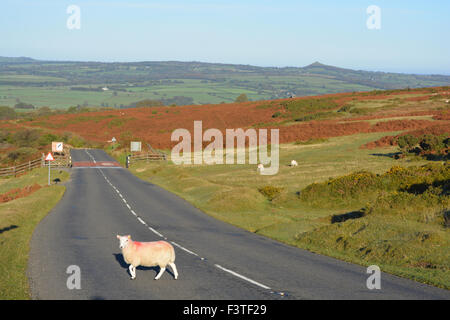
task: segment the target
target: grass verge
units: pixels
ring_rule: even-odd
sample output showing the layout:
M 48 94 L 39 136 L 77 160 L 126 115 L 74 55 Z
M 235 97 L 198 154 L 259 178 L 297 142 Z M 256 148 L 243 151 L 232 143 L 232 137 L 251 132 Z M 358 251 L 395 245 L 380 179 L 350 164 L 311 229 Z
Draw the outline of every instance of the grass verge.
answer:
M 29 245 L 34 229 L 38 224 L 59 201 L 65 192 L 65 187 L 61 185 L 46 186 L 47 181 L 46 179 L 48 172 L 46 168 L 41 168 L 32 171 L 26 175 L 14 179 L 2 180 L 0 186 L 1 192 L 5 192 L 11 189 L 36 183 L 44 186 L 35 192 L 25 197 L 16 199 L 5 203 L 0 203 L 0 299 L 5 300 L 22 300 L 30 298 L 28 279 L 26 273 L 28 263 Z M 69 174 L 67 172 L 54 170 L 52 173 L 52 178 L 59 178 L 63 181 L 68 179 Z

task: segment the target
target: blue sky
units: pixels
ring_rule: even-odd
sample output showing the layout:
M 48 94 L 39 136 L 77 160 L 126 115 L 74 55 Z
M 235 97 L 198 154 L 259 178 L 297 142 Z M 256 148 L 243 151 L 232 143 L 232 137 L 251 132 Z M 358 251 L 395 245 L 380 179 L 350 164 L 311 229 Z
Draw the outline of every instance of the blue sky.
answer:
M 127 61 L 174 60 L 248 64 L 263 66 L 304 66 L 316 61 L 327 64 L 356 69 L 394 72 L 450 74 L 450 18 L 450 1 L 379 0 L 359 1 L 348 0 L 334 1 L 243 0 L 153 1 L 134 0 L 130 1 L 114 0 L 38 0 L 1 0 L 0 5 L 0 56 L 22 56 L 51 60 Z M 369 5 L 377 5 L 381 10 L 381 30 L 369 30 L 365 24 L 370 15 L 365 12 Z M 65 25 L 70 15 L 66 11 L 68 6 L 73 4 L 79 6 L 81 11 L 81 30 L 69 30 Z

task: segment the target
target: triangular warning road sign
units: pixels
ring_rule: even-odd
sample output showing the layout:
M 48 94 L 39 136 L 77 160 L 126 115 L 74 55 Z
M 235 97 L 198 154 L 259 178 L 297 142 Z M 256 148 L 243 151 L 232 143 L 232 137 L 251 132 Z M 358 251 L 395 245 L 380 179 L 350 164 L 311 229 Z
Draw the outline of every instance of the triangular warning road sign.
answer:
M 48 153 L 48 154 L 45 159 L 45 161 L 54 161 L 54 158 L 51 153 Z

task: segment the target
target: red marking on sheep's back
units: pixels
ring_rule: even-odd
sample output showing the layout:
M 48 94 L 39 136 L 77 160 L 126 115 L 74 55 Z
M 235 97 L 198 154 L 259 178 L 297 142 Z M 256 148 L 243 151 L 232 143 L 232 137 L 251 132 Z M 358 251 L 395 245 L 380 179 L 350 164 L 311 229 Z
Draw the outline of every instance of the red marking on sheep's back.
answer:
M 151 247 L 153 251 L 164 251 L 171 247 L 171 246 L 168 242 L 164 241 L 141 242 L 138 241 L 133 241 L 133 243 L 135 247 L 136 250 L 142 250 L 142 249 Z

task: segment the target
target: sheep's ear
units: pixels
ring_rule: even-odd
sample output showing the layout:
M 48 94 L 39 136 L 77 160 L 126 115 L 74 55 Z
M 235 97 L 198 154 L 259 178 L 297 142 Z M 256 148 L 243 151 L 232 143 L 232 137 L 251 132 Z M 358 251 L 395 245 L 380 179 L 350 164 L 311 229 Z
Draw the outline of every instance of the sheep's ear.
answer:
M 128 237 L 126 238 L 131 239 L 131 236 L 129 235 L 126 236 Z
M 117 239 L 120 239 L 120 235 L 116 235 Z

